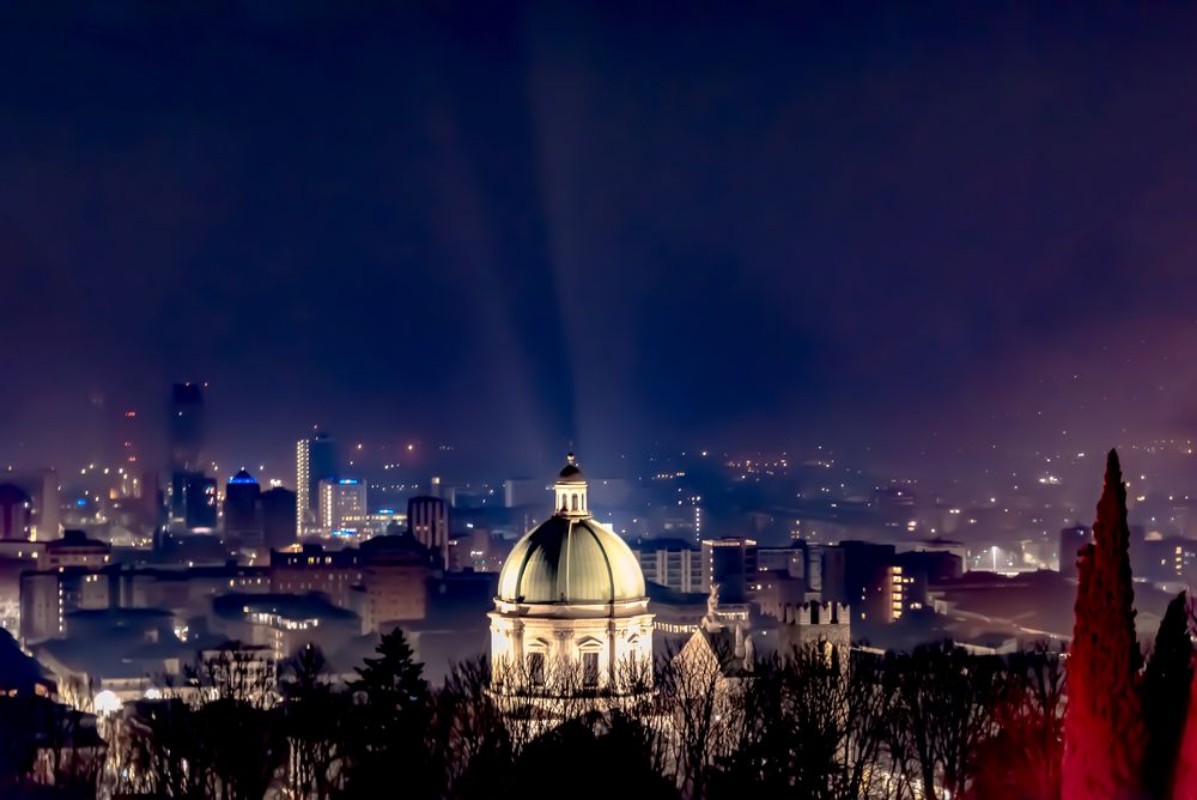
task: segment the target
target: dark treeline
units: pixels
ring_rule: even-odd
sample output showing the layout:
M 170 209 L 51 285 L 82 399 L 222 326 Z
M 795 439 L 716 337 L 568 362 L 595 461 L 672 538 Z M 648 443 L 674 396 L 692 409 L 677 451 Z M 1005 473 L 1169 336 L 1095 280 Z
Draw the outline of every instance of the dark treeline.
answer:
M 99 785 L 119 797 L 261 799 L 274 789 L 291 798 L 374 798 L 382 795 L 409 798 L 487 798 L 512 794 L 535 797 L 611 797 L 615 793 L 664 798 L 798 797 L 823 798 L 1058 797 L 1064 680 L 1060 655 L 1045 648 L 1009 656 L 977 656 L 946 643 L 922 647 L 909 654 L 812 649 L 784 658 L 761 658 L 749 672 L 728 673 L 729 659 L 691 660 L 676 654 L 660 659 L 650 700 L 595 710 L 590 698 L 545 698 L 529 709 L 506 708 L 488 694 L 489 663 L 484 659 L 458 664 L 441 688 L 429 687 L 401 631 L 388 635 L 348 685 L 332 681 L 318 648 L 307 648 L 283 666 L 277 682 L 231 648 L 226 662 L 206 665 L 203 677 L 159 699 L 134 702 L 99 725 L 107 742 L 102 769 L 91 759 L 67 759 L 47 767 L 46 748 L 30 741 L 23 753 L 9 754 L 20 735 L 6 737 L 7 798 L 40 783 L 47 796 L 92 797 Z
M 0 797 L 131 797 L 260 800 L 265 798 L 487 798 L 504 796 L 697 798 L 794 797 L 833 800 L 852 798 L 1059 798 L 1065 704 L 1065 658 L 1046 647 L 1009 655 L 976 655 L 947 642 L 923 646 L 908 654 L 812 647 L 784 658 L 759 658 L 751 670 L 728 670 L 732 658 L 687 659 L 687 650 L 659 659 L 650 699 L 596 709 L 593 698 L 545 697 L 529 708 L 507 705 L 489 694 L 489 663 L 485 658 L 456 665 L 442 687 L 430 687 L 401 630 L 393 632 L 347 684 L 333 680 L 318 648 L 304 648 L 274 676 L 232 647 L 227 658 L 191 671 L 191 680 L 157 699 L 137 701 L 101 721 L 97 750 L 75 745 L 77 737 L 45 734 L 70 725 L 75 713 L 59 714 L 52 724 L 31 725 L 29 715 L 53 705 L 40 698 L 0 697 L 0 764 L 5 772 Z M 1146 761 L 1155 769 L 1173 762 L 1184 723 L 1190 650 L 1183 596 L 1174 603 L 1143 673 L 1143 700 L 1156 721 Z

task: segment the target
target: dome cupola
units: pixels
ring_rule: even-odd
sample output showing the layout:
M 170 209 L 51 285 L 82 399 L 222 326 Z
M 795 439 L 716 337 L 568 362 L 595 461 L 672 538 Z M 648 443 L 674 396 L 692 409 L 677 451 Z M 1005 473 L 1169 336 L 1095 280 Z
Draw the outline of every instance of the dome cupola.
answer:
M 561 471 L 555 484 L 555 513 L 561 516 L 577 518 L 590 518 L 587 494 L 587 484 L 575 456 L 572 452 L 566 456 L 567 464 Z

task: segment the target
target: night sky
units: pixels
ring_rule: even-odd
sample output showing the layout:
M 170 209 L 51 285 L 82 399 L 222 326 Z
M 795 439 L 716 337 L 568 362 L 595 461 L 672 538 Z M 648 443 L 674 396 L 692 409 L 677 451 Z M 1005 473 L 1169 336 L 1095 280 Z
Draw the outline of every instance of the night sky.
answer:
M 83 460 L 103 415 L 134 407 L 154 421 L 174 380 L 208 380 L 213 453 L 243 462 L 287 458 L 299 433 L 318 422 L 347 440 L 445 442 L 508 474 L 552 464 L 569 441 L 610 470 L 619 454 L 661 446 L 724 447 L 827 443 L 914 462 L 1001 443 L 1101 449 L 1128 435 L 1189 435 L 1197 426 L 1197 226 L 1197 10 L 1156 7 L 981 9 L 971 4 L 801 4 L 679 3 L 413 4 L 240 2 L 197 4 L 103 2 L 69 16 L 39 4 L 0 11 L 0 333 L 9 353 L 0 405 L 0 458 L 19 465 Z

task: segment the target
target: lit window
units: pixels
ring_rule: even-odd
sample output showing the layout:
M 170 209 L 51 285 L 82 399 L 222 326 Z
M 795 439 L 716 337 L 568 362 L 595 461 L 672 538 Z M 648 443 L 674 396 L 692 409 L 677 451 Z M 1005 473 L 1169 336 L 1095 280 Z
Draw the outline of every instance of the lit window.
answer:
M 584 652 L 582 655 L 582 668 L 583 686 L 590 688 L 597 687 L 599 682 L 599 654 L 596 652 Z
M 530 682 L 534 685 L 539 686 L 543 686 L 545 682 L 545 657 L 543 653 L 529 653 L 527 659 L 527 665 Z

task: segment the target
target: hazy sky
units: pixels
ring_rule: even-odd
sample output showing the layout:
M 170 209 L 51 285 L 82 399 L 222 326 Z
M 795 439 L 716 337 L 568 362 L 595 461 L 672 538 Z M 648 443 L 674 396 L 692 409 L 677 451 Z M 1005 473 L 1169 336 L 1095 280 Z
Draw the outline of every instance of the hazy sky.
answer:
M 20 463 L 77 460 L 100 426 L 98 405 L 160 413 L 171 380 L 209 380 L 214 450 L 231 459 L 285 458 L 297 433 L 317 421 L 347 437 L 453 443 L 521 471 L 574 442 L 601 464 L 655 439 L 692 445 L 823 441 L 943 453 L 959 442 L 1036 442 L 1069 427 L 1091 449 L 1105 448 L 1120 430 L 1187 434 L 1196 424 L 1197 254 L 1197 10 L 1176 8 L 871 4 L 615 3 L 213 3 L 182 12 L 177 4 L 104 2 L 68 15 L 40 4 L 0 10 L 0 333 L 11 354 L 0 402 L 0 457 Z

